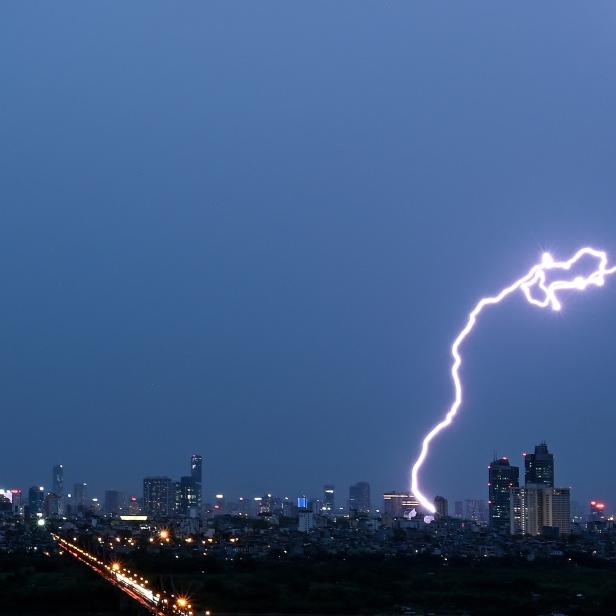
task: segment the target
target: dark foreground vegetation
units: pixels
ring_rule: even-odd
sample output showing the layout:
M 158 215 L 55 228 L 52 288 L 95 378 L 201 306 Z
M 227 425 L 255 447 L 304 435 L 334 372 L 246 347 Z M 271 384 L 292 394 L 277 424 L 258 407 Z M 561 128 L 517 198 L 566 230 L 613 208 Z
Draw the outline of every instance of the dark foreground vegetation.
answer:
M 120 604 L 116 591 L 100 578 L 76 561 L 67 556 L 23 555 L 0 555 L 0 615 L 33 614 L 76 615 L 87 614 L 92 616 L 117 614 Z
M 152 584 L 188 594 L 200 610 L 210 609 L 215 616 L 226 613 L 375 614 L 418 613 L 515 616 L 560 613 L 570 616 L 616 614 L 616 568 L 590 560 L 586 563 L 533 563 L 498 560 L 445 562 L 441 559 L 374 558 L 281 560 L 268 562 L 244 560 L 199 562 L 144 554 L 125 563 L 147 573 Z M 121 604 L 115 591 L 80 564 L 65 557 L 4 557 L 0 557 L 0 594 L 3 614 L 119 614 Z
M 137 570 L 147 571 L 152 579 L 173 579 L 177 591 L 188 593 L 196 604 L 217 614 L 223 612 L 262 613 L 366 614 L 419 613 L 487 615 L 528 615 L 561 612 L 569 615 L 616 614 L 616 568 L 599 561 L 550 563 L 488 559 L 481 561 L 405 558 L 384 559 L 376 557 L 334 558 L 270 561 L 210 561 L 201 565 L 188 561 L 143 555 L 131 562 Z

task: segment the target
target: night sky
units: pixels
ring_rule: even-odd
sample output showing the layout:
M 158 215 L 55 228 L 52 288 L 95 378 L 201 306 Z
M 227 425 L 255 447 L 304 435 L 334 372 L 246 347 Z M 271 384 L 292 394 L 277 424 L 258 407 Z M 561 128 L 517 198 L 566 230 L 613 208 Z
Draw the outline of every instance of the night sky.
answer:
M 613 2 L 289 2 L 135 1 L 92 4 L 78 1 L 3 3 L 0 16 L 0 398 L 3 434 L 0 452 L 0 487 L 50 485 L 52 464 L 64 463 L 67 483 L 87 480 L 95 493 L 114 488 L 139 493 L 144 474 L 186 475 L 191 452 L 203 454 L 206 495 L 318 494 L 324 483 L 334 483 L 345 501 L 349 483 L 369 480 L 375 495 L 385 489 L 404 489 L 422 435 L 445 411 L 451 399 L 449 345 L 476 301 L 522 275 L 546 249 L 563 258 L 587 243 L 616 254 L 616 8 Z M 560 315 L 532 308 L 519 296 L 486 314 L 466 351 L 467 401 L 454 427 L 436 442 L 422 481 L 429 495 L 487 498 L 487 466 L 495 451 L 521 464 L 521 452 L 546 439 L 556 458 L 556 484 L 573 486 L 575 500 L 599 496 L 616 508 L 613 474 L 616 424 L 616 277 L 603 289 L 567 297 Z

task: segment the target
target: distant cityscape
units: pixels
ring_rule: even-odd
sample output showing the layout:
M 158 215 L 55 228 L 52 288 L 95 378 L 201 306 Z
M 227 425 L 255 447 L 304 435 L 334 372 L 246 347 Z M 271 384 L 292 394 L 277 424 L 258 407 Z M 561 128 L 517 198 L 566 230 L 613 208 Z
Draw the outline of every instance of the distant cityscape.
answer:
M 203 500 L 203 456 L 194 453 L 190 459 L 189 473 L 176 480 L 166 476 L 148 476 L 143 479 L 142 495 L 132 495 L 116 490 L 106 490 L 102 499 L 88 494 L 88 483 L 74 483 L 72 491 L 66 490 L 64 465 L 53 465 L 50 491 L 42 485 L 31 486 L 26 493 L 20 488 L 0 488 L 0 515 L 20 517 L 24 519 L 81 520 L 88 518 L 131 520 L 207 520 L 220 516 L 251 518 L 266 518 L 273 516 L 297 519 L 298 531 L 307 532 L 319 526 L 321 518 L 368 518 L 386 526 L 398 521 L 409 524 L 420 525 L 432 522 L 434 517 L 423 511 L 417 499 L 409 491 L 393 490 L 385 493 L 374 504 L 369 482 L 360 481 L 350 486 L 342 500 L 333 484 L 325 484 L 321 495 L 278 496 L 268 493 L 250 498 L 227 499 L 223 493 L 216 494 L 210 503 Z M 554 537 L 584 531 L 591 525 L 608 525 L 614 521 L 601 500 L 592 500 L 585 508 L 571 499 L 571 488 L 554 486 L 554 457 L 545 442 L 536 446 L 533 453 L 524 453 L 524 484 L 520 485 L 520 469 L 506 457 L 494 459 L 488 466 L 488 499 L 456 500 L 451 508 L 445 496 L 435 496 L 436 519 L 449 518 L 468 521 L 502 534 Z

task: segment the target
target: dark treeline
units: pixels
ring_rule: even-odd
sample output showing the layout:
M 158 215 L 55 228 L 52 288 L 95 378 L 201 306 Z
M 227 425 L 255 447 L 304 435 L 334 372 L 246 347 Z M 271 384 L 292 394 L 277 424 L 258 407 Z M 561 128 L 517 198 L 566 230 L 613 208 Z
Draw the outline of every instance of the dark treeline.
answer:
M 430 557 L 385 559 L 377 557 L 290 559 L 259 561 L 244 559 L 229 561 L 206 558 L 184 559 L 142 553 L 124 563 L 148 575 L 153 586 L 188 595 L 200 610 L 210 609 L 214 613 L 388 614 L 401 613 L 410 608 L 419 613 L 486 615 L 537 615 L 560 611 L 570 616 L 616 614 L 616 568 L 590 560 L 586 563 L 560 563 L 495 560 L 477 561 L 446 561 Z M 120 603 L 117 592 L 84 566 L 66 557 L 20 556 L 1 556 L 0 561 L 0 592 L 3 613 L 16 614 L 46 613 L 63 614 L 118 614 Z
M 481 615 L 494 614 L 542 614 L 561 610 L 571 616 L 578 614 L 616 614 L 616 569 L 602 561 L 549 563 L 520 560 L 447 561 L 432 557 L 395 558 L 369 557 L 329 557 L 269 560 L 238 559 L 229 561 L 206 558 L 179 559 L 143 554 L 129 562 L 137 570 L 146 572 L 152 581 L 174 591 L 189 594 L 196 605 L 214 612 L 347 614 L 400 613 L 409 608 L 419 612 Z
M 0 558 L 0 613 L 5 614 L 117 614 L 120 603 L 120 598 L 115 589 L 84 566 L 66 555 L 48 557 L 42 554 L 28 555 L 2 554 Z

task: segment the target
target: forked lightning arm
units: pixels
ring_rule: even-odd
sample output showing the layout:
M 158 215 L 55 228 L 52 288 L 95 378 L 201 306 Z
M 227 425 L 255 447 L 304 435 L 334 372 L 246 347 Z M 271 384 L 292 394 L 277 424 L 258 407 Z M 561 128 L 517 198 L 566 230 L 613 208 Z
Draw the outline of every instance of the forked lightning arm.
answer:
M 443 420 L 434 426 L 423 439 L 420 454 L 412 467 L 411 476 L 411 490 L 423 508 L 434 513 L 435 507 L 420 490 L 418 474 L 429 452 L 430 443 L 440 432 L 451 424 L 462 403 L 463 391 L 459 371 L 462 361 L 460 350 L 461 345 L 474 328 L 478 317 L 486 306 L 497 304 L 517 290 L 521 290 L 529 303 L 542 308 L 551 308 L 557 312 L 561 307 L 557 292 L 564 290 L 575 290 L 582 291 L 591 285 L 599 287 L 604 284 L 606 276 L 616 273 L 616 266 L 608 268 L 607 253 L 588 247 L 579 250 L 573 257 L 566 261 L 554 261 L 549 253 L 543 254 L 542 261 L 531 268 L 529 272 L 521 278 L 502 290 L 495 296 L 482 298 L 470 313 L 465 326 L 460 332 L 452 344 L 451 351 L 453 361 L 451 372 L 455 395 L 454 400 Z M 596 269 L 587 276 L 577 276 L 572 279 L 563 278 L 547 283 L 546 272 L 556 270 L 567 272 L 584 256 L 590 256 L 596 260 Z M 542 298 L 534 297 L 533 292 L 538 288 L 543 294 Z

